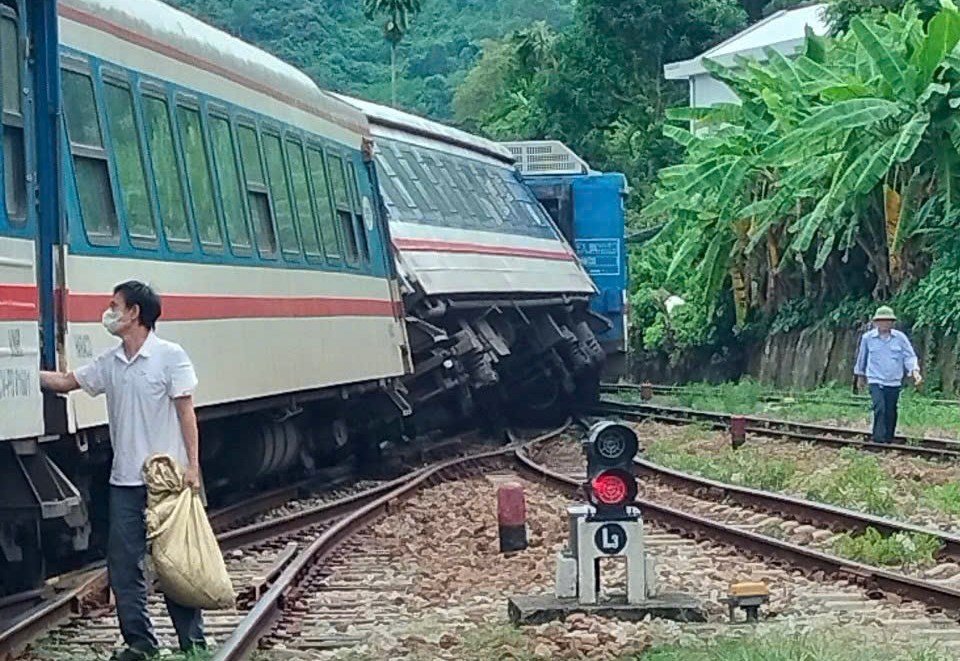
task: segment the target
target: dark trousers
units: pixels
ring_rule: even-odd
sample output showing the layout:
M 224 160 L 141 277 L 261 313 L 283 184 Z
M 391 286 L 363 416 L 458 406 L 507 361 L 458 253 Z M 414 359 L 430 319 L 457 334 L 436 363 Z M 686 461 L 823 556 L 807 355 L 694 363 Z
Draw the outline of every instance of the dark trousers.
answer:
M 145 511 L 146 507 L 146 487 L 126 487 L 110 486 L 110 494 L 107 563 L 110 585 L 115 595 L 117 613 L 123 638 L 128 647 L 144 652 L 151 653 L 158 649 L 158 644 L 147 608 L 147 587 L 145 573 L 146 539 Z M 166 606 L 175 628 L 181 649 L 185 650 L 204 641 L 202 615 L 200 610 L 179 605 L 166 598 Z
M 873 441 L 877 443 L 892 443 L 895 436 L 898 415 L 897 410 L 900 391 L 900 386 L 884 386 L 872 384 L 869 387 L 873 408 Z

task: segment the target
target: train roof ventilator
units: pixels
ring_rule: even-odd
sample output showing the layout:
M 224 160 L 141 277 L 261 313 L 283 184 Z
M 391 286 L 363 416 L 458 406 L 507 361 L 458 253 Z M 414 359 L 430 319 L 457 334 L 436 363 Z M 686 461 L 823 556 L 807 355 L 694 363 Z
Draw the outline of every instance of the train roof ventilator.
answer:
M 640 447 L 636 433 L 629 425 L 604 420 L 592 426 L 582 444 L 588 462 L 586 479 L 581 488 L 588 502 L 568 507 L 570 536 L 567 547 L 557 554 L 555 594 L 510 597 L 507 609 L 514 624 L 535 624 L 579 612 L 636 620 L 649 616 L 686 621 L 706 621 L 703 610 L 692 596 L 675 593 L 658 593 L 655 575 L 655 560 L 645 549 L 642 513 L 636 501 L 638 492 L 633 463 Z M 601 568 L 605 561 L 616 558 L 626 563 L 626 592 L 601 594 Z

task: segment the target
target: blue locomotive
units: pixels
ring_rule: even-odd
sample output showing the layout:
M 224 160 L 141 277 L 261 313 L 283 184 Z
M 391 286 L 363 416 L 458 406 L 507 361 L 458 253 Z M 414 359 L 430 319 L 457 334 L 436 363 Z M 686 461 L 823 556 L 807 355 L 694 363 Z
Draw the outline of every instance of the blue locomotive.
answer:
M 610 323 L 607 329 L 597 335 L 607 355 L 605 374 L 606 378 L 616 378 L 625 373 L 628 348 L 628 266 L 625 231 L 625 199 L 628 193 L 626 177 L 620 173 L 602 173 L 593 170 L 567 146 L 557 141 L 526 141 L 505 143 L 514 156 L 525 181 L 551 216 L 567 240 L 574 246 L 579 259 L 594 281 L 599 291 L 592 301 L 592 310 Z

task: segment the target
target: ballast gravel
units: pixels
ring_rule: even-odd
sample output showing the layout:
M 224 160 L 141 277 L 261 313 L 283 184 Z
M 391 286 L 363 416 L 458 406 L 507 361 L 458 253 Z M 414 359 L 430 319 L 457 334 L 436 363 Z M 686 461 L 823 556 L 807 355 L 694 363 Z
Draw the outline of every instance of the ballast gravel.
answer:
M 763 611 L 762 631 L 842 630 L 862 640 L 900 645 L 929 642 L 929 632 L 944 629 L 946 644 L 960 643 L 960 630 L 949 620 L 927 613 L 921 605 L 876 599 L 857 586 L 828 579 L 818 580 L 744 556 L 729 546 L 684 539 L 647 524 L 648 544 L 657 559 L 660 585 L 663 590 L 687 592 L 701 599 L 710 622 L 694 625 L 657 620 L 629 623 L 580 615 L 539 626 L 511 629 L 507 616 L 507 598 L 511 595 L 547 593 L 553 589 L 555 554 L 567 541 L 566 498 L 541 485 L 526 482 L 529 549 L 505 557 L 498 552 L 495 485 L 506 476 L 495 475 L 435 486 L 400 506 L 397 511 L 351 540 L 330 561 L 329 574 L 300 605 L 304 614 L 298 630 L 278 632 L 260 653 L 260 659 L 391 659 L 476 661 L 494 659 L 617 659 L 663 643 L 688 642 L 754 630 L 748 626 L 727 624 L 727 606 L 720 602 L 732 581 L 765 580 L 771 588 L 771 602 Z M 608 582 L 623 582 L 622 565 L 613 567 Z M 335 613 L 346 613 L 335 622 Z

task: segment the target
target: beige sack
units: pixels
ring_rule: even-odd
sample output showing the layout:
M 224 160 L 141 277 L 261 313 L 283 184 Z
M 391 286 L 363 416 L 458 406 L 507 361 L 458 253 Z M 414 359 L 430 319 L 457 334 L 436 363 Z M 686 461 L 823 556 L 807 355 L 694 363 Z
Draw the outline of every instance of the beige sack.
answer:
M 175 602 L 184 606 L 212 610 L 234 608 L 235 596 L 218 543 L 207 518 L 200 495 L 183 485 L 183 470 L 169 455 L 157 454 L 149 457 L 144 465 L 144 476 L 148 491 L 146 519 L 147 536 L 152 560 L 162 592 Z

